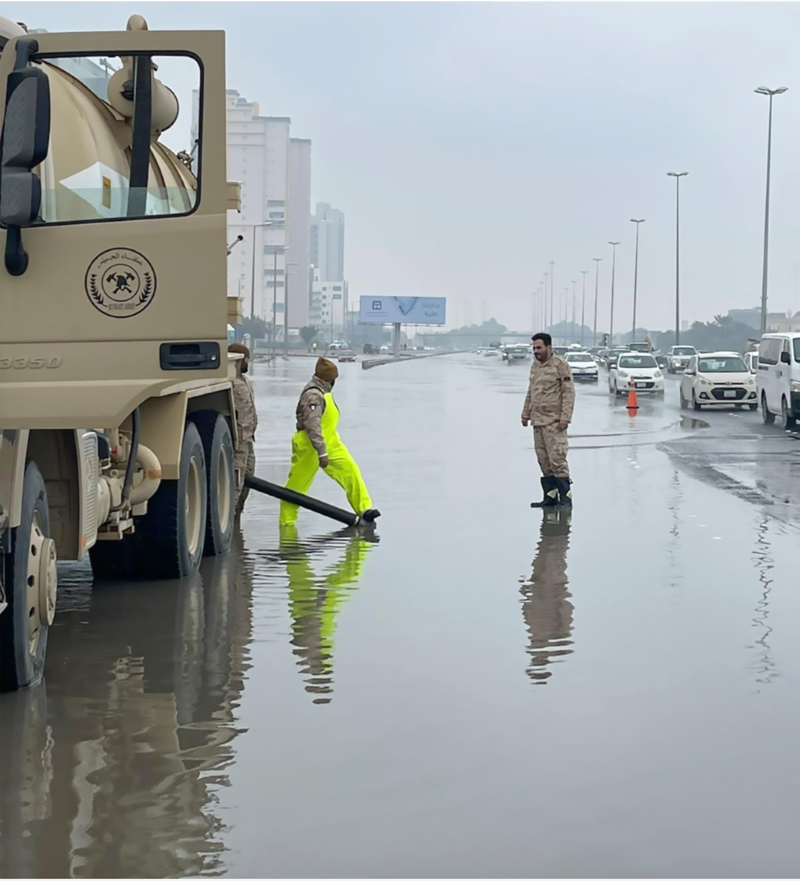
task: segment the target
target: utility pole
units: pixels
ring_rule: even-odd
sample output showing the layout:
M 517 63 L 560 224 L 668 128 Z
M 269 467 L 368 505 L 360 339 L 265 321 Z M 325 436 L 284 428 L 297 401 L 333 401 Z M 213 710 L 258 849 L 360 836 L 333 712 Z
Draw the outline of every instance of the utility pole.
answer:
M 598 346 L 597 329 L 598 299 L 599 277 L 599 264 L 602 260 L 602 258 L 593 258 L 596 264 L 596 280 L 595 287 L 594 310 L 593 332 L 594 346 Z
M 637 301 L 638 279 L 638 262 L 639 240 L 639 226 L 645 219 L 631 219 L 631 222 L 636 223 L 635 258 L 634 281 L 633 304 L 633 322 L 631 342 L 635 342 L 636 330 L 636 317 Z
M 613 349 L 614 306 L 615 292 L 615 261 L 616 247 L 621 243 L 619 242 L 608 242 L 612 247 L 612 268 L 611 291 L 610 316 L 609 347 Z
M 675 303 L 675 345 L 680 344 L 680 199 L 679 195 L 680 189 L 680 178 L 687 175 L 689 172 L 674 173 L 676 172 L 667 172 L 668 176 L 676 178 L 676 261 L 675 282 L 676 286 Z
M 545 272 L 544 275 L 543 308 L 544 315 L 543 330 L 548 330 L 547 311 L 547 305 L 548 283 L 549 273 Z M 552 313 L 551 311 L 550 322 L 552 325 Z
M 582 348 L 584 347 L 585 329 L 584 331 L 585 323 L 586 288 L 586 275 L 588 271 L 582 270 L 581 272 L 583 277 L 582 284 L 583 284 L 582 291 L 581 329 L 580 342 Z
M 554 310 L 554 297 L 553 293 L 554 275 L 553 269 L 554 265 L 554 261 L 550 261 L 550 313 L 551 325 L 554 324 L 554 319 L 555 315 Z
M 571 280 L 572 288 L 572 311 L 571 334 L 571 342 L 570 344 L 575 342 L 576 330 L 576 288 L 577 280 Z

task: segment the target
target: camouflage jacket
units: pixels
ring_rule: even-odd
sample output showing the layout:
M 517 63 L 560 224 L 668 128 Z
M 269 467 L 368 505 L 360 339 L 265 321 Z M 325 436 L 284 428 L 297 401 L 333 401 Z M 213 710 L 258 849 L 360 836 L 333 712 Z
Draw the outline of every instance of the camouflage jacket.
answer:
M 571 423 L 574 406 L 575 392 L 571 370 L 566 360 L 557 355 L 552 355 L 548 362 L 541 363 L 535 359 L 530 370 L 529 385 L 522 412 L 522 418 L 530 420 L 534 426 L 540 427 L 560 422 Z
M 258 419 L 252 384 L 245 376 L 238 376 L 234 381 L 233 386 L 234 404 L 236 412 L 236 421 L 238 426 L 240 443 L 252 442 L 258 425 Z
M 327 455 L 326 444 L 322 433 L 321 422 L 322 416 L 325 410 L 325 395 L 331 391 L 331 384 L 324 381 L 315 376 L 306 385 L 300 395 L 296 409 L 296 431 L 305 431 L 315 449 L 320 457 Z

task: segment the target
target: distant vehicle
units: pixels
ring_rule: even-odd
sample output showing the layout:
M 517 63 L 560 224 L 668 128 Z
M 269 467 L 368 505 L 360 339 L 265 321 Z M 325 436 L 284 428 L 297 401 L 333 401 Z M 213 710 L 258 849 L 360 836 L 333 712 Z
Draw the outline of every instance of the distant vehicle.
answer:
M 598 368 L 597 364 L 593 356 L 588 352 L 568 352 L 564 358 L 570 366 L 574 381 L 598 381 L 599 377 Z
M 389 349 L 388 345 L 381 345 L 379 351 L 381 353 L 388 353 Z
M 609 350 L 606 360 L 606 365 L 609 370 L 616 364 L 620 355 L 630 351 L 625 345 L 620 347 L 615 347 Z
M 628 350 L 636 352 L 648 353 L 652 353 L 653 349 L 652 344 L 646 341 L 647 342 L 633 342 L 628 345 Z
M 687 346 L 679 345 L 670 347 L 667 354 L 667 369 L 668 373 L 673 374 L 680 370 L 684 370 L 689 362 L 692 356 L 698 354 L 694 346 Z
M 758 368 L 758 351 L 751 351 L 746 353 L 742 356 L 745 363 L 751 373 L 756 375 Z
M 346 349 L 342 349 L 339 353 L 338 362 L 355 362 L 357 358 L 356 354 L 352 350 Z
M 568 346 L 568 350 L 575 351 L 582 351 L 583 347 L 581 345 L 577 343 L 573 343 Z
M 562 346 L 553 346 L 552 349 L 553 353 L 562 356 L 566 355 L 570 348 L 566 346 Z
M 528 348 L 525 346 L 519 345 L 517 346 L 509 346 L 505 348 L 503 357 L 510 366 L 513 362 L 528 360 L 530 355 Z
M 716 352 L 697 355 L 692 357 L 684 371 L 680 385 L 680 404 L 683 409 L 690 407 L 698 411 L 704 406 L 716 407 L 733 405 L 740 409 L 746 405 L 752 410 L 756 410 L 758 406 L 756 381 L 739 354 L 734 352 Z
M 761 405 L 762 417 L 765 424 L 773 424 L 777 414 L 784 429 L 795 429 L 800 418 L 800 333 L 764 334 L 759 347 L 758 366 L 756 376 L 758 399 Z
M 663 374 L 653 355 L 647 353 L 633 352 L 624 352 L 619 355 L 618 360 L 609 370 L 609 392 L 620 396 L 632 388 L 639 392 L 647 392 L 655 394 L 663 394 L 665 388 Z

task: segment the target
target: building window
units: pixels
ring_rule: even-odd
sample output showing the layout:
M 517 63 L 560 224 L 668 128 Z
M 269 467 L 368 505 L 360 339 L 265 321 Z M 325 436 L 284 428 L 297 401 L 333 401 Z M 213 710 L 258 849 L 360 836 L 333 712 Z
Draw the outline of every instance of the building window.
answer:
M 268 200 L 267 204 L 269 208 L 274 208 L 285 207 L 285 200 Z
M 333 286 L 333 291 L 342 291 L 342 286 L 340 285 L 336 286 Z
M 273 268 L 269 268 L 264 270 L 264 275 L 274 277 L 276 276 L 281 277 L 285 275 L 285 270 L 280 268 L 276 270 Z

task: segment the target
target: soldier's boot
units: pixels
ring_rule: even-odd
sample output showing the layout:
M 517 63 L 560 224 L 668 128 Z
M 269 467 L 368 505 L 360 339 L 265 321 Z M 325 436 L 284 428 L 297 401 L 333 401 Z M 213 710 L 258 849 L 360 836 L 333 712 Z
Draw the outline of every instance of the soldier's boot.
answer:
M 568 478 L 556 478 L 559 497 L 559 504 L 565 508 L 571 509 L 573 504 L 571 485 L 572 481 Z
M 531 508 L 543 508 L 555 506 L 559 504 L 558 497 L 558 487 L 557 478 L 551 476 L 541 477 L 541 482 L 543 493 L 543 500 L 540 502 L 531 502 Z

